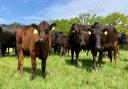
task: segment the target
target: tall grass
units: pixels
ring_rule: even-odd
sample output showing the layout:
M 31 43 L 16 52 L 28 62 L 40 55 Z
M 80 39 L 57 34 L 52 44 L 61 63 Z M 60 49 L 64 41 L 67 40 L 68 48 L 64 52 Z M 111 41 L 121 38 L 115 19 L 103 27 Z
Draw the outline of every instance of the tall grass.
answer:
M 46 73 L 47 74 L 45 79 L 41 79 L 41 60 L 37 59 L 37 63 L 36 76 L 34 80 L 35 81 L 30 81 L 31 67 L 31 65 L 30 58 L 25 58 L 24 61 L 24 74 L 22 77 L 17 71 L 17 59 L 14 57 L 8 57 L 0 58 L 0 89 L 128 89 L 128 52 L 126 51 L 121 50 L 118 59 L 118 63 L 116 64 L 115 65 L 113 61 L 112 65 L 107 57 L 104 58 L 104 64 L 100 67 L 97 66 L 97 70 L 95 71 L 90 71 L 90 69 L 92 65 L 92 58 L 90 53 L 88 57 L 85 52 L 81 52 L 80 55 L 79 61 L 80 67 L 78 68 L 74 65 L 71 64 L 71 58 L 70 54 L 61 57 L 57 55 L 50 55 L 47 60 L 47 64 Z

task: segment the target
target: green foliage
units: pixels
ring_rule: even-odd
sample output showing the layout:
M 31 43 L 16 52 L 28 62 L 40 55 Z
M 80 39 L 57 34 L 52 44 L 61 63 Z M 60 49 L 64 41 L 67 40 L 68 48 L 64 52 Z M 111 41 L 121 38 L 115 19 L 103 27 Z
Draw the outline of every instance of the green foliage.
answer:
M 88 13 L 81 13 L 76 17 L 74 17 L 70 19 L 63 19 L 49 20 L 49 22 L 55 22 L 57 25 L 55 32 L 64 32 L 66 36 L 69 31 L 71 26 L 71 25 L 75 23 L 88 24 L 90 25 L 94 23 L 94 22 L 98 22 L 103 25 L 112 24 L 114 25 L 119 32 L 126 32 L 124 33 L 128 34 L 128 16 L 124 14 L 117 12 L 112 13 L 104 17 L 102 16 L 97 16 L 96 14 L 92 14 L 87 12 Z M 17 26 L 21 24 L 17 22 L 16 22 L 14 22 L 9 25 L 13 26 Z
M 111 64 L 109 59 L 106 56 L 104 59 L 104 63 L 101 67 L 97 67 L 97 70 L 95 71 L 89 71 L 92 65 L 92 57 L 90 53 L 88 57 L 85 52 L 81 52 L 79 61 L 80 67 L 78 68 L 74 65 L 71 64 L 71 54 L 66 55 L 61 57 L 57 55 L 50 55 L 47 60 L 47 64 L 46 73 L 47 71 L 46 79 L 41 79 L 41 61 L 39 60 L 37 60 L 37 65 L 36 76 L 34 81 L 30 81 L 31 67 L 31 62 L 30 58 L 25 58 L 24 62 L 24 74 L 22 77 L 17 71 L 17 61 L 15 57 L 8 57 L 0 58 L 0 89 L 128 89 L 128 66 L 127 51 L 120 51 L 120 55 L 118 59 L 118 63 L 116 65 L 113 63 Z
M 105 21 L 106 19 L 106 23 L 116 25 L 122 24 L 123 25 L 127 23 L 127 19 L 125 15 L 120 13 L 118 13 L 116 12 L 111 14 L 107 16 L 106 17 Z
M 56 22 L 57 24 L 56 30 L 54 31 L 60 32 L 60 31 L 65 33 L 66 34 L 68 33 L 70 28 L 72 24 L 76 23 L 87 24 L 93 24 L 94 22 L 98 22 L 103 25 L 112 24 L 114 25 L 119 32 L 126 32 L 124 33 L 128 34 L 128 16 L 125 15 L 121 13 L 116 12 L 111 14 L 110 14 L 105 17 L 101 16 L 96 16 L 96 14 L 86 13 L 80 13 L 78 17 L 76 17 L 69 19 L 62 19 L 52 20 L 52 22 Z
M 14 22 L 9 25 L 14 26 L 19 26 L 21 24 L 19 23 L 15 21 L 16 22 Z
M 57 25 L 55 30 L 53 31 L 58 32 L 64 32 L 66 36 L 69 31 L 71 26 L 71 25 L 75 23 L 79 23 L 79 19 L 76 17 L 77 18 L 72 18 L 68 20 L 68 19 L 54 20 L 52 20 L 53 23 L 54 21 Z

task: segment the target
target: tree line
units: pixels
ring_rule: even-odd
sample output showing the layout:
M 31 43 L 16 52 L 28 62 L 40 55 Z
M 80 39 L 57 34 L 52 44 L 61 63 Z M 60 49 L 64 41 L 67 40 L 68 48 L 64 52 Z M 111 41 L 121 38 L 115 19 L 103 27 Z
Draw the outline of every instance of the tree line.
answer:
M 86 13 L 81 13 L 76 17 L 74 17 L 70 19 L 60 19 L 48 20 L 49 23 L 55 22 L 57 25 L 56 30 L 53 31 L 58 32 L 64 32 L 65 34 L 66 36 L 67 34 L 68 33 L 70 28 L 72 24 L 77 23 L 90 25 L 94 23 L 94 22 L 98 22 L 102 25 L 107 25 L 111 24 L 109 25 L 114 25 L 118 32 L 125 32 L 123 33 L 128 34 L 128 15 L 123 14 L 118 12 L 113 12 L 115 13 L 112 13 L 106 16 L 97 16 L 96 14 Z M 9 25 L 17 26 L 21 24 L 17 22 L 16 22 L 14 22 Z
M 128 34 L 128 15 L 123 14 L 118 12 L 115 12 L 106 16 L 97 16 L 96 14 L 86 13 L 82 13 L 77 16 L 79 17 L 75 17 L 70 19 L 61 19 L 51 20 L 48 22 L 54 22 L 58 25 L 57 26 L 55 31 L 60 32 L 65 32 L 63 33 L 67 34 L 72 24 L 77 23 L 90 25 L 94 23 L 94 22 L 98 22 L 102 25 L 107 25 L 111 24 L 109 25 L 114 25 L 118 32 L 123 32 L 127 34 Z

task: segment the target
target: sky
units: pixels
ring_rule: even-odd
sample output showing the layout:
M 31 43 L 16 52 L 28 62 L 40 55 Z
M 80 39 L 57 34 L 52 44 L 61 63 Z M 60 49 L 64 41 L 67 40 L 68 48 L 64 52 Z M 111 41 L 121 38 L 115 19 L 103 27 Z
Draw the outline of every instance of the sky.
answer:
M 40 23 L 43 20 L 61 19 L 69 19 L 77 16 L 81 13 L 85 13 L 88 12 L 94 14 L 95 14 L 98 16 L 105 16 L 114 12 L 119 12 L 128 15 L 128 0 L 0 0 L 0 24 L 9 24 L 15 22 L 15 21 L 22 24 Z

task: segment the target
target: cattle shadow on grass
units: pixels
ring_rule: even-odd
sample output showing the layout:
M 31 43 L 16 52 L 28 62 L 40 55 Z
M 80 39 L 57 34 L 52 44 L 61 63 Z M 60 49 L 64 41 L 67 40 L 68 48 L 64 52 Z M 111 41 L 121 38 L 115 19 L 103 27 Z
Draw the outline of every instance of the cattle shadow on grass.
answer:
M 119 57 L 120 61 L 128 61 L 128 57 L 123 57 L 125 58 Z
M 92 65 L 93 61 L 90 59 L 79 59 L 79 63 L 82 65 L 79 67 L 85 69 L 89 72 L 91 72 Z M 76 66 L 76 60 L 74 60 L 74 63 L 71 63 L 71 59 L 66 59 L 65 62 L 69 65 L 77 67 Z
M 93 62 L 92 59 L 91 59 L 87 58 L 89 59 L 84 59 L 78 60 L 81 62 L 82 66 L 82 68 L 86 69 L 88 72 L 91 72 Z
M 41 69 L 37 68 L 35 71 L 35 77 L 39 76 L 41 78 L 42 77 L 41 74 L 42 73 Z M 30 74 L 30 76 L 32 72 L 32 68 L 30 67 L 24 67 L 24 72 L 26 72 Z M 46 72 L 46 78 L 48 74 L 46 70 L 45 74 Z
M 88 58 L 84 59 L 79 59 L 79 64 L 80 62 L 81 66 L 80 68 L 85 69 L 89 72 L 93 72 L 92 71 L 93 60 L 91 58 Z M 71 63 L 71 59 L 66 59 L 65 62 L 69 65 L 77 67 L 76 66 L 76 61 L 75 59 L 73 64 Z M 96 62 L 96 67 L 99 67 L 98 60 Z M 101 65 L 107 64 L 106 63 L 104 60 L 103 63 Z
M 127 66 L 123 68 L 125 69 L 124 70 L 128 71 L 128 66 Z

